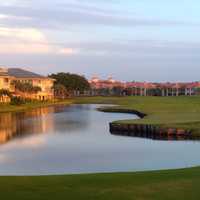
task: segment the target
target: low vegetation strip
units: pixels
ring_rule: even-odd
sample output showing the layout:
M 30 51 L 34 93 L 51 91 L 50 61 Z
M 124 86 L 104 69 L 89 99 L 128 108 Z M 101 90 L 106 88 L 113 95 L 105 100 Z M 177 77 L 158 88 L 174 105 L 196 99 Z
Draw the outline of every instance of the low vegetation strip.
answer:
M 6 104 L 0 104 L 0 113 L 11 112 L 21 112 L 26 111 L 32 109 L 43 107 L 51 106 L 56 105 L 68 105 L 72 104 L 73 101 L 70 99 L 66 99 L 68 100 L 56 101 L 34 101 L 26 102 L 22 104 L 18 105 Z
M 190 168 L 192 169 L 187 169 L 163 171 L 152 172 L 132 173 L 122 173 L 100 174 L 74 175 L 51 176 L 29 177 L 0 177 L 0 187 L 1 199 L 12 200 L 41 200 L 69 199 L 80 200 L 122 200 L 120 199 L 129 200 L 137 200 L 141 199 L 146 200 L 166 200 L 185 199 L 196 200 L 200 199 L 200 192 L 199 188 L 200 182 L 200 168 Z
M 104 108 L 103 111 L 110 112 L 122 112 L 129 111 L 139 115 L 143 119 L 133 120 L 134 119 L 113 122 L 119 124 L 124 124 L 128 125 L 133 124 L 138 124 L 151 125 L 162 128 L 171 129 L 175 129 L 180 130 L 180 132 L 184 130 L 188 132 L 193 136 L 196 137 L 200 136 L 200 96 L 193 96 L 191 97 L 182 96 L 178 97 L 103 97 L 83 98 L 79 98 L 74 101 L 80 103 L 114 104 L 119 105 L 119 106 Z

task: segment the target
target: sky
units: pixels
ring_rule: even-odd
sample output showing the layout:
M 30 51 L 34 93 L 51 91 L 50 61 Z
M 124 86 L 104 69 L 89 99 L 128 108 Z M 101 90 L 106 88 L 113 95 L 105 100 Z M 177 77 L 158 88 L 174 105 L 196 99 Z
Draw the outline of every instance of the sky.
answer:
M 87 77 L 97 76 L 104 78 L 111 76 L 116 79 L 126 81 L 200 81 L 200 75 L 200 4 L 200 0 L 169 0 L 167 1 L 155 0 L 46 0 L 0 0 L 0 65 L 10 67 L 19 67 L 46 75 L 51 73 L 62 72 L 78 73 Z

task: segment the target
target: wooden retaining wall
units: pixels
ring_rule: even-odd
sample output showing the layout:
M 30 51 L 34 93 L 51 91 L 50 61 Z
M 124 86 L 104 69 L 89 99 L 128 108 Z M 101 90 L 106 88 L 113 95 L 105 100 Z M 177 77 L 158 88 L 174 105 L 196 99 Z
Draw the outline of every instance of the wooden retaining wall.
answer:
M 195 139 L 199 140 L 200 138 L 200 137 L 194 136 L 192 135 L 192 131 L 190 130 L 186 130 L 177 128 L 166 128 L 160 127 L 156 125 L 146 124 L 125 124 L 117 123 L 113 122 L 115 123 L 110 123 L 110 131 L 112 134 L 128 136 L 135 136 L 148 138 L 163 139 L 177 138 L 188 139 Z M 143 113 L 136 110 L 120 108 L 99 108 L 100 111 L 105 112 L 124 113 L 128 113 L 137 115 L 138 117 L 143 118 L 148 115 Z
M 110 123 L 110 132 L 113 133 L 119 133 L 127 135 L 147 135 L 167 136 L 183 136 L 190 137 L 191 135 L 191 131 L 189 130 L 180 129 L 168 128 L 164 128 L 158 127 L 154 125 L 136 124 L 126 124 Z

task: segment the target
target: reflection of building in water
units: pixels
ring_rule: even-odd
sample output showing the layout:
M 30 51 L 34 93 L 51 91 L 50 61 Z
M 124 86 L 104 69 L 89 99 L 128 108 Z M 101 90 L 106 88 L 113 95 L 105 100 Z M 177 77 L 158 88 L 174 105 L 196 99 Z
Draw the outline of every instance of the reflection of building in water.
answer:
M 4 113 L 0 115 L 0 144 L 6 143 L 8 141 L 14 138 L 21 137 L 26 136 L 24 135 L 35 134 L 44 133 L 49 132 L 54 130 L 54 122 L 53 115 L 46 115 L 53 112 L 54 112 L 54 107 L 50 107 L 46 108 L 42 108 L 36 109 L 32 111 L 21 113 Z
M 13 114 L 9 113 L 4 113 L 6 114 L 1 114 L 0 117 L 0 144 L 5 143 L 13 137 L 13 133 L 16 133 L 17 131 L 16 118 Z
M 12 139 L 26 137 L 32 134 L 57 133 L 75 133 L 80 131 L 80 129 L 82 134 L 87 128 L 89 124 L 90 115 L 88 111 L 90 107 L 84 106 L 72 106 L 68 107 L 64 106 L 55 106 L 53 107 L 39 108 L 31 111 L 18 113 L 10 113 L 0 114 L 0 144 L 6 143 Z

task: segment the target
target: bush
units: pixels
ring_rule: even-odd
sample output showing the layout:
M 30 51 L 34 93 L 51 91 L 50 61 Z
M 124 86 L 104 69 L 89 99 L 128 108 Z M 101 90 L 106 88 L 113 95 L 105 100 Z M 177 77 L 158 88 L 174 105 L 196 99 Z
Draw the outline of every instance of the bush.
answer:
M 0 89 L 0 96 L 6 95 L 10 97 L 12 96 L 10 92 L 8 90 L 4 89 Z
M 13 84 L 14 84 L 16 89 L 22 92 L 27 93 L 36 93 L 40 91 L 41 91 L 41 87 L 37 86 L 33 86 L 32 83 L 23 83 L 19 81 L 14 81 Z
M 20 97 L 12 97 L 11 99 L 11 103 L 9 104 L 14 105 L 19 105 L 27 103 L 26 102 L 26 100 L 25 100 Z

